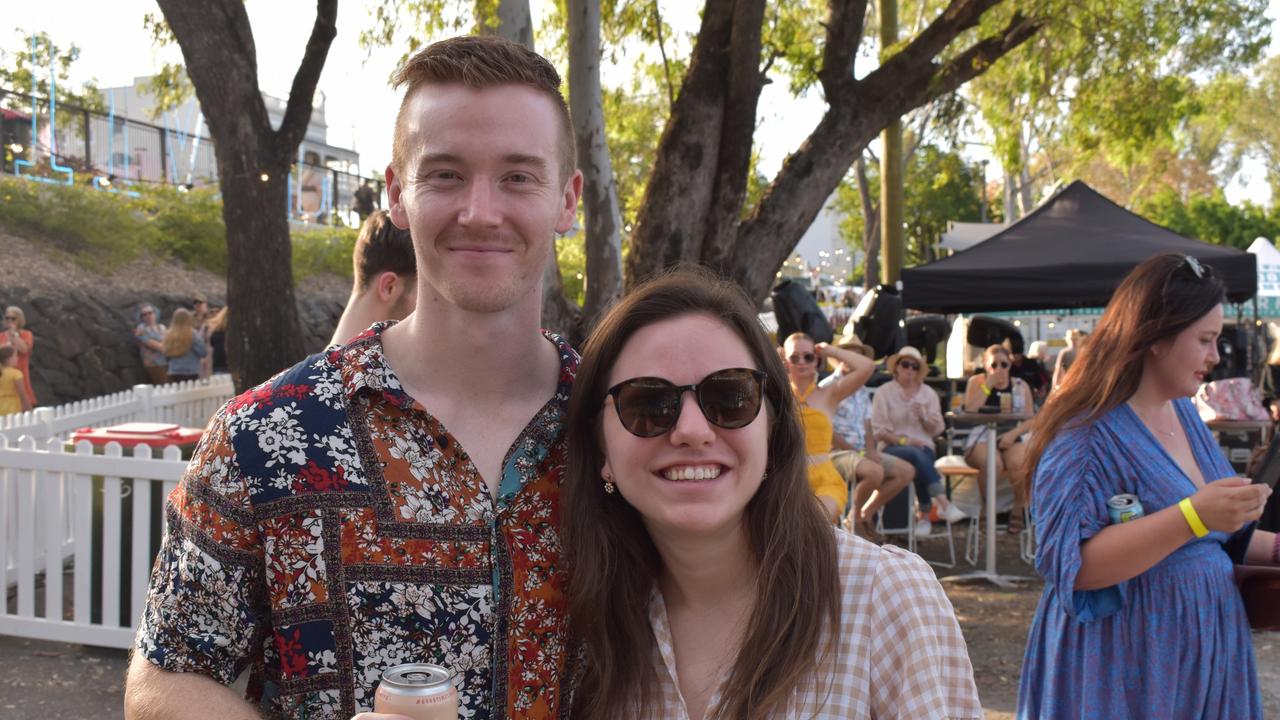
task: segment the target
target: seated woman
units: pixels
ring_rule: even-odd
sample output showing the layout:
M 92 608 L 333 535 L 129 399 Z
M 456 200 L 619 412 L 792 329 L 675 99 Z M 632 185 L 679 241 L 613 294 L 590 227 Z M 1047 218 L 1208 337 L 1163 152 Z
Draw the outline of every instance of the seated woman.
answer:
M 880 453 L 877 442 L 867 440 L 873 436 L 870 428 L 871 394 L 865 384 L 839 403 L 832 419 L 832 462 L 849 483 L 854 484 L 853 501 L 846 516 L 860 535 L 874 541 L 883 539 L 874 530 L 874 520 L 877 512 L 912 481 L 915 473 L 911 465 L 900 459 Z M 874 359 L 873 350 L 861 342 L 856 334 L 850 333 L 836 341 L 837 346 Z M 835 383 L 853 372 L 853 367 L 838 361 L 834 372 L 819 383 L 820 387 Z
M 884 452 L 910 463 L 915 471 L 915 482 L 920 514 L 915 530 L 918 535 L 929 535 L 934 521 L 958 522 L 967 516 L 946 497 L 942 478 L 934 466 L 936 455 L 934 439 L 944 431 L 945 425 L 937 393 L 923 384 L 925 369 L 924 358 L 916 347 L 906 346 L 886 362 L 894 379 L 878 388 L 872 403 L 872 426 L 876 440 L 885 444 Z
M 601 320 L 585 346 L 570 401 L 562 514 L 572 636 L 583 644 L 571 717 L 587 720 L 742 718 L 981 718 L 972 671 L 953 610 L 929 567 L 917 556 L 892 546 L 879 547 L 830 526 L 808 487 L 805 443 L 785 369 L 757 319 L 754 307 L 738 288 L 704 272 L 683 271 L 663 276 L 632 291 Z
M 981 407 L 1001 408 L 1002 396 L 1009 396 L 1009 406 L 1014 413 L 1029 414 L 1034 412 L 1032 390 L 1022 379 L 1011 376 L 1012 359 L 1008 349 L 1001 345 L 993 345 L 985 349 L 983 356 L 984 371 L 971 376 L 967 383 L 964 405 L 966 412 L 977 412 Z M 1014 492 L 1014 504 L 1011 510 L 1007 528 L 1010 534 L 1020 534 L 1024 524 L 1023 511 L 1026 506 L 1029 487 L 1026 463 L 1026 434 L 1032 422 L 1029 418 L 997 436 L 996 476 L 1007 475 Z M 964 460 L 983 474 L 987 471 L 987 445 L 989 432 L 986 427 L 979 427 L 970 432 L 964 447 Z
M 808 476 L 810 485 L 832 523 L 838 523 L 848 501 L 848 485 L 831 460 L 833 430 L 832 419 L 840 402 L 864 386 L 874 369 L 874 362 L 860 354 L 823 343 L 815 345 L 811 337 L 803 333 L 793 333 L 785 341 L 781 349 L 788 375 L 790 387 L 800 407 L 800 414 L 808 457 Z M 850 366 L 853 370 L 835 382 L 820 388 L 817 383 L 818 369 L 828 356 Z

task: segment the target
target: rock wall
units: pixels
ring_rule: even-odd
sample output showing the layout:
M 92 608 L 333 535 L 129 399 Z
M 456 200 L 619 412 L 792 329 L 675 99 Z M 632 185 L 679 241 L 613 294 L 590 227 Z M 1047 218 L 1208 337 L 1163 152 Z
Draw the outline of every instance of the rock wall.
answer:
M 26 327 L 36 337 L 31 366 L 32 382 L 39 406 L 55 405 L 123 390 L 147 380 L 133 335 L 138 320 L 137 309 L 144 301 L 157 306 L 166 325 L 176 307 L 190 307 L 190 298 L 168 296 L 146 291 L 71 289 L 56 295 L 27 288 L 0 285 L 0 306 L 17 305 L 26 315 Z M 306 351 L 311 354 L 324 348 L 341 314 L 346 297 L 301 296 L 298 304 Z M 225 297 L 209 294 L 211 305 L 222 305 Z

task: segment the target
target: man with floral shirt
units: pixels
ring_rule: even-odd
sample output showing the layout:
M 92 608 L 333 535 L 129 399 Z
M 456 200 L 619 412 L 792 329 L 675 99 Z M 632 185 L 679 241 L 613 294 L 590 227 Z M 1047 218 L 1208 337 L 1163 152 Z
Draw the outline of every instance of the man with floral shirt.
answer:
M 397 120 L 392 162 L 386 173 L 392 221 L 412 232 L 419 275 L 416 311 L 401 323 L 376 325 L 347 345 L 312 357 L 230 402 L 215 417 L 167 509 L 169 525 L 141 622 L 125 698 L 129 718 L 346 718 L 370 708 L 382 670 L 405 662 L 433 662 L 455 671 L 462 718 L 553 718 L 568 714 L 559 679 L 568 675 L 558 523 L 563 419 L 577 357 L 563 341 L 539 331 L 542 271 L 552 251 L 554 234 L 571 228 L 581 188 L 570 123 L 556 72 L 544 58 L 498 38 L 457 38 L 432 45 L 408 60 L 395 80 L 408 88 Z M 246 698 L 226 687 L 248 668 Z

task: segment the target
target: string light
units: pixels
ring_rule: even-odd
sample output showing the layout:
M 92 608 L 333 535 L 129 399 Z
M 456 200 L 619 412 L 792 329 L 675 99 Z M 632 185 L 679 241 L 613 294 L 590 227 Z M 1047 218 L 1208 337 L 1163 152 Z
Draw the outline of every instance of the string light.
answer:
M 8 147 L 11 152 L 15 154 L 21 154 L 25 149 L 23 145 L 15 142 L 9 145 Z
M 270 181 L 270 175 L 266 172 L 262 172 L 259 176 L 260 180 L 265 183 Z

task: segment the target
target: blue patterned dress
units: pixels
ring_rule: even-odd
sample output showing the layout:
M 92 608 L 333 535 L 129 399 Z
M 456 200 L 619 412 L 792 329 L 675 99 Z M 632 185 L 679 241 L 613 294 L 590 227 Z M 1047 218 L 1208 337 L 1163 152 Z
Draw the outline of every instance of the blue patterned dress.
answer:
M 1081 562 L 1080 544 L 1110 524 L 1105 502 L 1117 493 L 1136 493 L 1148 515 L 1177 503 L 1198 489 L 1125 403 L 1090 425 L 1062 432 L 1048 447 L 1034 477 L 1034 512 L 1040 539 L 1036 570 L 1045 578 L 1045 588 L 1030 631 L 1021 679 L 1017 716 L 1021 719 L 1107 719 L 1136 718 L 1238 720 L 1262 719 L 1261 700 L 1249 628 L 1228 555 L 1222 548 L 1229 535 L 1217 532 L 1189 542 L 1142 575 L 1112 587 L 1091 591 L 1073 590 Z M 1174 404 L 1205 482 L 1235 475 L 1189 400 L 1179 399 Z

